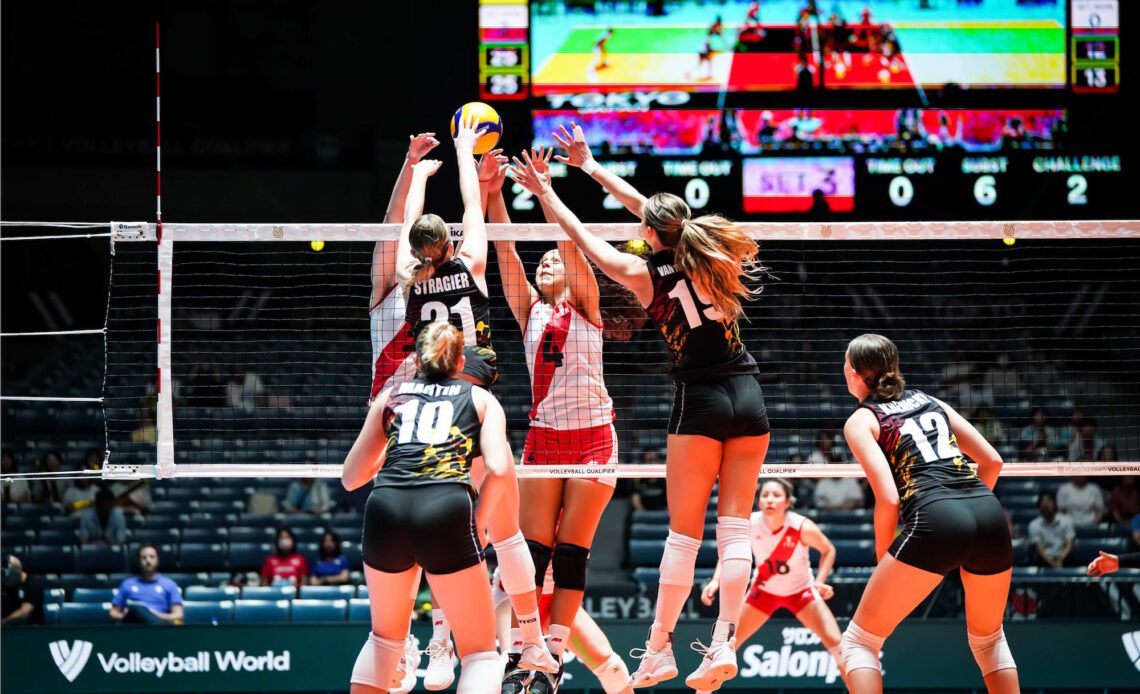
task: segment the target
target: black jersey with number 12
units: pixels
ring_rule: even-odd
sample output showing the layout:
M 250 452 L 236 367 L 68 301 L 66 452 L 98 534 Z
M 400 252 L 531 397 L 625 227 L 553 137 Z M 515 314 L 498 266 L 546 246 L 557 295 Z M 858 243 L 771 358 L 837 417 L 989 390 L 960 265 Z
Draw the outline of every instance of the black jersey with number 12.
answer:
M 653 298 L 648 310 L 666 343 L 669 355 L 668 373 L 677 381 L 688 383 L 714 380 L 733 375 L 758 373 L 757 365 L 741 340 L 738 321 L 724 319 L 721 313 L 699 296 L 694 285 L 675 264 L 673 250 L 662 250 L 649 257 L 647 261 L 653 288 Z
M 944 410 L 935 399 L 918 390 L 906 390 L 900 399 L 879 401 L 870 396 L 857 406 L 872 412 L 878 420 L 880 431 L 878 443 L 888 462 L 899 494 L 902 516 L 906 518 L 930 501 L 947 498 L 969 498 L 989 494 L 990 490 L 982 483 L 957 446 L 957 441 Z
M 441 483 L 459 483 L 472 486 L 470 475 L 472 461 L 481 455 L 479 443 L 481 424 L 472 395 L 472 383 L 454 377 L 436 383 L 417 377 L 417 379 L 399 384 L 390 394 L 384 406 L 383 422 L 387 443 L 387 457 L 376 478 L 376 486 L 419 486 Z

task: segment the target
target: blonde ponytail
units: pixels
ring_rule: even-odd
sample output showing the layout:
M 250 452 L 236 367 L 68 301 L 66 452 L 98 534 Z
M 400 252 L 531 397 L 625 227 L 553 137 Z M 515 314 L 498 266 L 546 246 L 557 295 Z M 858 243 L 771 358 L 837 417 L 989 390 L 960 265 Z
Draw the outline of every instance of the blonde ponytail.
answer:
M 440 381 L 454 376 L 458 371 L 464 348 L 463 338 L 455 327 L 445 322 L 435 322 L 429 324 L 422 329 L 416 341 L 416 349 L 420 371 L 429 381 Z
M 654 230 L 664 244 L 674 249 L 675 263 L 691 281 L 699 294 L 724 316 L 724 320 L 738 320 L 743 314 L 741 298 L 750 300 L 760 293 L 760 289 L 746 287 L 745 280 L 758 280 L 765 269 L 758 264 L 759 247 L 744 231 L 743 227 L 719 215 L 706 215 L 692 220 L 690 207 L 676 195 L 660 193 L 650 197 L 644 206 L 645 223 Z
M 419 262 L 413 271 L 411 283 L 417 283 L 425 280 L 433 276 L 437 266 L 446 255 L 447 247 L 450 242 L 450 233 L 446 225 L 438 215 L 428 213 L 420 216 L 413 224 L 409 230 L 409 241 L 412 252 Z

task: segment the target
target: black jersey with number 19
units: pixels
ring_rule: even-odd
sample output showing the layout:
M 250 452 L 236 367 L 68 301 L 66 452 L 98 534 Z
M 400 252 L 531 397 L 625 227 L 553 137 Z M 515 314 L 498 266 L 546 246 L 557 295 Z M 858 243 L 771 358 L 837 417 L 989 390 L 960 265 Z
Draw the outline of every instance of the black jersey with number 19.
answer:
M 906 390 L 900 399 L 879 401 L 870 396 L 857 406 L 872 412 L 878 420 L 880 431 L 878 443 L 888 461 L 899 494 L 902 516 L 907 518 L 920 507 L 932 501 L 949 498 L 969 498 L 991 494 L 958 448 L 956 439 L 945 412 L 936 400 L 918 390 Z
M 669 357 L 668 373 L 678 382 L 696 382 L 720 379 L 727 376 L 758 373 L 757 365 L 741 340 L 738 321 L 723 319 L 722 314 L 698 295 L 693 284 L 675 264 L 674 251 L 670 249 L 657 252 L 648 258 L 647 263 L 653 287 L 653 297 L 648 312 L 655 322 L 668 347 Z
M 454 377 L 437 382 L 417 378 L 398 385 L 389 395 L 383 414 L 384 431 L 387 438 L 387 457 L 376 478 L 376 486 L 421 486 L 440 483 L 459 483 L 472 486 L 470 475 L 472 461 L 481 455 L 479 444 L 481 424 L 472 396 L 472 383 Z

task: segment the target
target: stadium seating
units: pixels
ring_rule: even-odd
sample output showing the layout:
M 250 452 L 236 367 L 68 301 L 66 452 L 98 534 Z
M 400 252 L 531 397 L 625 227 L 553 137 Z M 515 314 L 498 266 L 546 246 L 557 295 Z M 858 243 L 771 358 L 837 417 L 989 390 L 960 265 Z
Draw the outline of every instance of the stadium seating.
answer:
M 193 586 L 188 586 L 183 588 L 183 595 L 185 600 L 206 602 L 213 601 L 233 601 L 240 597 L 241 589 L 235 586 L 204 586 L 197 585 Z
M 80 572 L 97 573 L 111 573 L 122 572 L 127 569 L 127 564 L 125 547 L 121 545 L 109 546 L 87 545 L 79 548 L 77 555 L 76 570 Z
M 275 600 L 241 599 L 234 602 L 234 622 L 239 623 L 269 623 L 288 622 L 290 618 L 290 600 Z
M 292 620 L 296 622 L 338 622 L 345 621 L 348 601 L 344 599 L 327 600 L 313 599 L 296 599 L 292 601 Z
M 219 600 L 193 601 L 187 600 L 183 602 L 185 624 L 227 624 L 234 621 L 235 603 L 231 600 Z
M 184 571 L 206 570 L 223 566 L 225 562 L 225 547 L 221 544 L 211 544 L 192 542 L 183 542 L 178 553 L 178 567 Z
M 299 590 L 299 596 L 301 599 L 346 600 L 355 597 L 357 587 L 349 585 L 337 585 L 335 586 L 302 586 Z
M 274 551 L 272 543 L 246 543 L 232 542 L 228 545 L 226 563 L 229 569 L 233 571 L 255 571 L 261 568 L 264 561 Z
M 354 622 L 369 622 L 371 619 L 370 606 L 370 601 L 366 598 L 354 598 L 349 601 L 348 620 Z
M 109 611 L 111 607 L 110 603 L 84 603 L 66 602 L 58 605 L 45 606 L 45 613 L 59 609 L 58 618 L 51 622 L 66 625 L 102 624 L 110 623 Z
M 76 588 L 72 593 L 71 602 L 88 604 L 93 603 L 100 603 L 110 602 L 114 595 L 116 589 L 106 588 Z
M 28 549 L 26 559 L 27 568 L 38 573 L 71 573 L 76 571 L 76 552 L 74 547 L 68 546 L 51 546 L 35 545 Z
M 242 599 L 247 600 L 293 600 L 297 591 L 293 586 L 247 586 L 242 589 Z

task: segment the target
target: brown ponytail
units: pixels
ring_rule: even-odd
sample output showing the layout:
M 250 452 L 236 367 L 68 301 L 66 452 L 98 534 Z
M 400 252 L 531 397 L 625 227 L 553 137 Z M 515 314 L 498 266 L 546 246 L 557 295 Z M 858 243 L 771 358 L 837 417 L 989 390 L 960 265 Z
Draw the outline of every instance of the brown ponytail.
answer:
M 411 283 L 421 282 L 429 278 L 434 274 L 436 266 L 446 255 L 447 247 L 450 242 L 450 233 L 445 223 L 438 215 L 428 213 L 420 216 L 413 224 L 409 230 L 409 241 L 413 255 L 420 261 L 414 269 Z
M 416 350 L 419 361 L 419 370 L 429 381 L 440 381 L 454 376 L 458 371 L 460 359 L 463 355 L 464 345 L 463 338 L 455 327 L 445 322 L 433 322 L 423 328 L 416 340 Z
M 891 340 L 880 334 L 862 334 L 850 342 L 847 351 L 847 355 L 853 368 L 859 375 L 877 400 L 892 400 L 900 398 L 905 390 L 906 382 L 899 368 L 899 355 L 897 347 Z
M 648 199 L 645 206 L 645 222 L 656 232 L 663 243 L 674 249 L 676 264 L 692 282 L 697 292 L 728 320 L 737 320 L 743 313 L 741 299 L 752 300 L 761 290 L 747 287 L 744 280 L 756 280 L 763 271 L 757 261 L 759 247 L 744 231 L 742 226 L 718 215 L 707 215 L 692 219 L 688 205 L 674 194 L 660 193 Z

